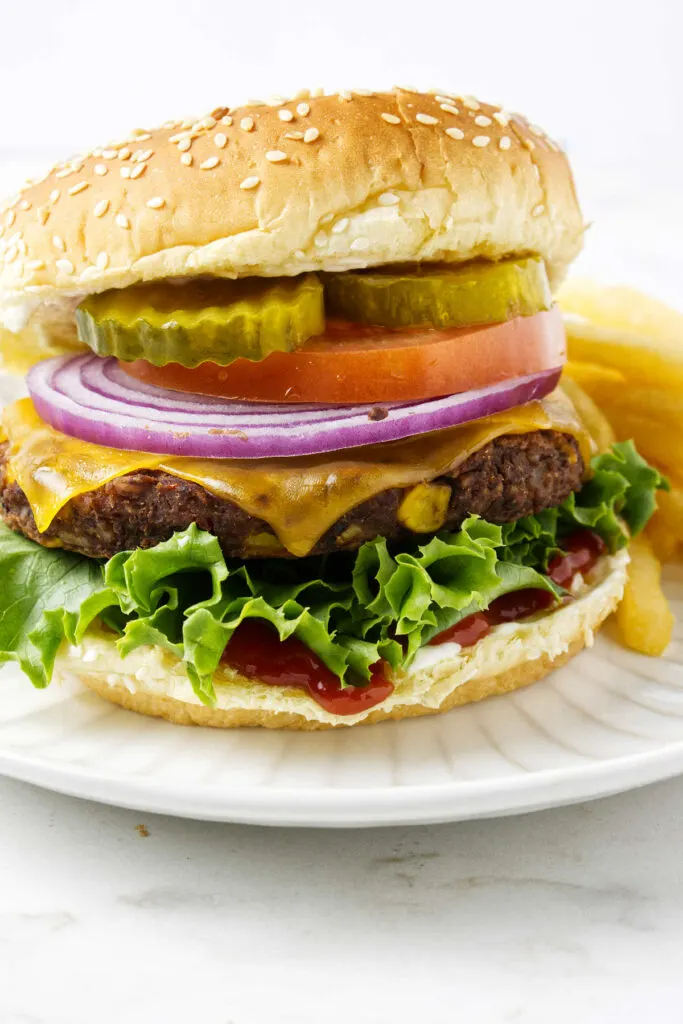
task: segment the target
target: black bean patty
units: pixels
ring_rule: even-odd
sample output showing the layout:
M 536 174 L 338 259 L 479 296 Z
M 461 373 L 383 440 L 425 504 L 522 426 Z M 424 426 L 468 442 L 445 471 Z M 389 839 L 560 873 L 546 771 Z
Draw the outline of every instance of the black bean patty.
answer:
M 216 535 L 227 557 L 288 557 L 288 551 L 278 546 L 270 526 L 229 501 L 215 496 L 201 486 L 158 471 L 141 470 L 126 475 L 72 500 L 56 517 L 45 533 L 38 532 L 31 509 L 21 488 L 6 478 L 6 446 L 0 446 L 0 514 L 9 527 L 46 546 L 59 546 L 93 557 L 110 557 L 120 551 L 153 546 L 193 523 Z M 456 529 L 470 513 L 476 513 L 494 523 L 506 523 L 562 503 L 569 493 L 580 488 L 584 467 L 575 438 L 558 432 L 541 431 L 500 437 L 479 450 L 451 474 L 430 481 L 451 486 L 451 496 L 443 529 Z M 381 535 L 395 542 L 419 536 L 400 522 L 399 509 L 408 489 L 392 488 L 381 493 L 350 510 L 324 534 L 311 553 L 318 554 L 357 549 L 364 541 Z

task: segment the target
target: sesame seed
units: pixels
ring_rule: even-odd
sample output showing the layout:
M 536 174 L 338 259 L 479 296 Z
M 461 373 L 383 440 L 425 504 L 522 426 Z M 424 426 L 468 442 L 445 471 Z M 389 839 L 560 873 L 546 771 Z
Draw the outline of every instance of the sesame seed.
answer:
M 89 187 L 89 183 L 82 181 L 68 189 L 68 194 L 71 196 L 75 196 Z
M 45 261 L 36 259 L 34 260 L 27 261 L 26 265 L 27 269 L 32 271 L 45 269 Z
M 511 141 L 510 137 L 506 136 L 502 136 L 499 141 L 499 148 L 502 150 L 509 150 L 511 147 Z
M 267 160 L 274 163 L 282 162 L 286 161 L 288 157 L 286 153 L 280 150 L 268 150 L 265 155 Z
M 289 131 L 284 133 L 284 138 L 297 141 L 300 141 L 304 139 L 304 132 L 298 131 Z
M 308 103 L 302 102 L 297 105 L 296 110 L 297 114 L 302 117 L 308 116 L 310 112 L 310 107 Z
M 50 214 L 48 209 L 44 207 L 39 207 L 37 210 L 38 219 L 42 227 L 46 224 Z
M 101 154 L 102 158 L 106 160 L 111 160 L 116 158 L 118 154 L 116 150 L 112 149 L 104 149 Z
M 19 238 L 16 244 L 19 251 L 21 255 L 26 256 L 27 254 L 27 247 L 25 242 L 23 238 Z
M 54 235 L 52 238 L 52 243 L 54 247 L 63 252 L 67 251 L 66 250 L 66 245 L 63 239 L 58 235 Z
M 267 105 L 272 106 L 278 106 L 288 101 L 285 97 L 278 95 L 271 95 L 267 100 Z
M 147 167 L 147 163 L 138 163 L 132 170 L 130 176 L 132 179 L 136 179 L 140 177 L 145 171 Z
M 503 111 L 498 111 L 492 114 L 494 120 L 503 127 L 507 127 L 510 121 L 509 115 Z
M 109 263 L 109 257 L 108 253 L 104 252 L 100 252 L 96 260 L 96 266 L 98 270 L 102 271 L 106 269 Z
M 143 130 L 137 130 L 133 133 L 137 142 L 142 142 L 151 139 L 151 134 Z
M 252 131 L 254 128 L 254 121 L 252 117 L 245 117 L 240 120 L 240 128 L 245 131 Z
M 146 206 L 151 209 L 161 209 L 165 204 L 165 200 L 161 197 L 153 197 L 146 201 Z
M 480 105 L 474 97 L 466 96 L 462 98 L 462 102 L 464 106 L 471 110 L 475 110 L 475 111 L 480 109 Z
M 118 151 L 118 159 L 122 161 L 128 160 L 131 156 L 131 149 L 124 147 Z
M 397 116 L 390 113 L 382 113 L 381 118 L 387 123 L 394 125 L 401 124 L 401 119 Z
M 320 217 L 320 224 L 325 225 L 331 222 L 334 218 L 334 214 L 330 212 Z
M 395 193 L 391 192 L 387 192 L 379 195 L 378 201 L 381 206 L 390 206 L 395 205 L 399 203 L 399 197 Z
M 288 109 L 284 108 L 278 111 L 278 118 L 284 122 L 290 122 L 293 120 L 294 116 L 292 112 Z
M 315 98 L 321 97 L 325 95 L 324 88 L 317 86 L 319 87 L 314 87 L 311 91 L 310 95 Z
M 145 150 L 141 150 L 136 152 L 133 158 L 134 161 L 139 162 L 146 162 L 154 155 L 154 151 L 150 149 Z
M 535 150 L 536 146 L 533 140 L 529 138 L 526 138 L 522 140 L 525 147 L 530 151 Z
M 26 211 L 31 208 L 31 204 L 27 199 L 22 199 L 18 205 L 20 210 Z
M 544 137 L 545 133 L 542 128 L 534 124 L 529 124 L 529 131 L 534 135 L 538 137 Z
M 186 152 L 181 154 L 180 161 L 184 166 L 191 166 L 193 162 L 193 157 L 191 153 Z
M 545 208 L 543 204 L 538 204 L 532 209 L 531 214 L 532 217 L 539 217 L 545 212 Z
M 435 96 L 435 100 L 441 104 L 449 105 L 453 103 L 454 97 L 445 94 L 436 93 Z
M 331 227 L 331 232 L 336 234 L 341 233 L 345 231 L 349 224 L 349 218 L 344 217 Z
M 108 200 L 103 199 L 96 204 L 94 208 L 94 216 L 98 218 L 104 216 L 108 209 L 110 204 Z
M 214 137 L 214 143 L 218 149 L 224 149 L 227 144 L 227 136 L 223 133 L 217 133 Z
M 232 116 L 228 115 L 227 115 L 221 118 L 221 124 L 222 124 L 229 127 L 233 125 L 233 120 Z
M 94 166 L 94 173 L 99 176 L 103 176 L 108 173 L 108 169 L 106 165 L 101 163 Z
M 352 95 L 350 91 L 346 90 L 343 90 L 338 93 L 338 97 L 340 101 L 352 101 Z
M 190 149 L 192 144 L 192 140 L 188 137 L 184 137 L 179 140 L 177 147 L 180 152 L 185 152 Z
M 440 105 L 440 109 L 447 113 L 453 114 L 454 115 L 458 115 L 460 112 L 458 108 L 448 103 L 443 103 Z
M 217 156 L 211 156 L 199 164 L 200 169 L 205 170 L 209 170 L 213 169 L 219 165 L 220 161 Z
M 126 165 L 120 168 L 120 174 L 122 178 L 131 178 L 132 168 Z
M 473 145 L 479 148 L 483 148 L 487 146 L 491 141 L 489 136 L 475 136 L 472 140 Z
M 13 261 L 17 257 L 18 253 L 17 249 L 13 246 L 10 246 L 5 253 L 5 263 L 9 263 Z
M 260 183 L 260 179 L 256 176 L 251 176 L 246 178 L 241 182 L 239 187 L 243 190 L 247 190 L 255 188 Z
M 50 192 L 49 200 L 52 204 L 56 203 L 59 198 L 61 193 L 59 189 L 55 189 Z
M 128 218 L 122 213 L 118 213 L 115 219 L 118 226 L 124 229 L 130 229 L 130 222 Z
M 474 118 L 474 122 L 477 126 L 482 127 L 488 127 L 492 124 L 492 120 L 487 116 L 483 115 L 479 115 Z
M 320 134 L 319 130 L 315 127 L 311 127 L 306 130 L 304 134 L 303 139 L 304 143 L 310 143 L 315 141 L 319 138 Z
M 416 113 L 416 120 L 421 123 L 425 125 L 433 125 L 438 124 L 438 118 L 422 113 Z
M 357 96 L 366 97 L 372 97 L 376 94 L 372 90 L 362 89 L 354 89 L 353 91 Z
M 327 241 L 328 237 L 326 232 L 320 231 L 314 236 L 314 243 L 316 247 L 324 247 L 327 245 Z
M 170 136 L 168 141 L 173 144 L 176 144 L 188 137 L 187 132 L 181 132 Z
M 460 129 L 456 127 L 452 127 L 445 129 L 445 133 L 450 137 L 457 140 L 461 140 L 465 137 L 464 132 Z
M 56 171 L 55 177 L 58 179 L 62 179 L 68 176 L 73 173 L 72 168 L 63 168 L 57 172 Z
M 369 239 L 361 237 L 353 240 L 349 248 L 354 251 L 359 251 L 368 249 L 370 246 Z
M 5 222 L 7 227 L 11 227 L 14 223 L 16 219 L 16 215 L 14 211 L 10 210 L 6 215 Z
M 69 275 L 74 273 L 74 267 L 71 261 L 67 259 L 57 259 L 55 265 L 57 269 L 60 273 L 68 274 Z

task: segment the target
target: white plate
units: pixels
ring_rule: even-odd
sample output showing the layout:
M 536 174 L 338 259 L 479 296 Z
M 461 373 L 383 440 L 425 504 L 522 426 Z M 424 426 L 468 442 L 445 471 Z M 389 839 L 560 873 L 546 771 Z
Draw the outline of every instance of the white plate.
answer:
M 529 689 L 430 718 L 315 734 L 247 730 L 225 731 L 180 727 L 129 713 L 88 692 L 56 687 L 37 693 L 11 665 L 0 671 L 0 772 L 65 793 L 141 810 L 212 820 L 291 826 L 359 826 L 442 822 L 528 811 L 607 795 L 683 772 L 683 566 L 667 569 L 667 589 L 679 616 L 675 637 L 665 659 L 651 659 L 628 652 L 606 634 L 570 664 Z

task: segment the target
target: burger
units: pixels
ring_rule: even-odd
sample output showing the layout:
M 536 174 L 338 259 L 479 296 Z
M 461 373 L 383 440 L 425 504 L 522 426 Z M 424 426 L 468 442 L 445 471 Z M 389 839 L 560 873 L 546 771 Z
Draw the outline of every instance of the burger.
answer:
M 567 158 L 555 141 L 522 117 L 464 95 L 355 91 L 220 108 L 198 120 L 168 122 L 60 164 L 13 196 L 0 214 L 0 311 L 4 353 L 33 363 L 27 378 L 28 396 L 4 409 L 0 444 L 0 660 L 17 662 L 35 687 L 69 676 L 123 707 L 187 724 L 313 729 L 435 713 L 533 683 L 579 652 L 615 607 L 625 586 L 629 538 L 647 523 L 663 480 L 626 442 L 600 452 L 561 383 L 566 337 L 552 293 L 581 247 L 584 227 Z

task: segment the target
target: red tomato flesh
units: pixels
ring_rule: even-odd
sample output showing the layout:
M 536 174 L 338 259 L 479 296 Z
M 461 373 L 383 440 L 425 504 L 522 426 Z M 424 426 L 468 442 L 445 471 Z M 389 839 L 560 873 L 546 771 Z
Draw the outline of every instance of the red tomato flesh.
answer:
M 258 362 L 240 359 L 225 367 L 207 362 L 192 370 L 173 363 L 159 368 L 143 360 L 120 364 L 127 373 L 143 382 L 175 390 L 258 402 L 344 404 L 417 401 L 476 389 L 561 366 L 566 360 L 566 337 L 559 309 L 555 306 L 551 310 L 499 324 L 448 330 L 423 329 L 396 330 L 329 320 L 325 332 L 291 353 L 275 352 Z

